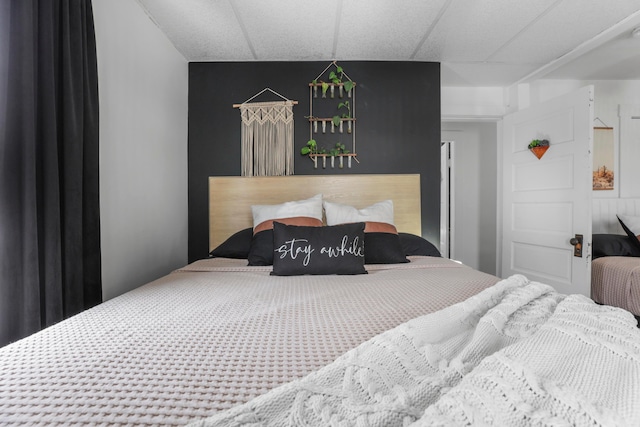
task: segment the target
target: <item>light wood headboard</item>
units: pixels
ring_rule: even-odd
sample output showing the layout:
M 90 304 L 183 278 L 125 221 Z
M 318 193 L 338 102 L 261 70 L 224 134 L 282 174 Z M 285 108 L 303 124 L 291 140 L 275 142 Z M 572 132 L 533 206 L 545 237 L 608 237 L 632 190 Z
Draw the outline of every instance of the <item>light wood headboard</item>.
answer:
M 213 249 L 237 231 L 253 226 L 251 205 L 262 204 L 277 204 L 289 201 L 305 199 L 321 193 L 325 200 L 351 205 L 359 209 L 366 207 L 383 200 L 392 199 L 394 204 L 394 220 L 398 231 L 421 235 L 420 174 L 398 174 L 380 175 L 301 175 L 270 177 L 209 177 L 209 250 Z

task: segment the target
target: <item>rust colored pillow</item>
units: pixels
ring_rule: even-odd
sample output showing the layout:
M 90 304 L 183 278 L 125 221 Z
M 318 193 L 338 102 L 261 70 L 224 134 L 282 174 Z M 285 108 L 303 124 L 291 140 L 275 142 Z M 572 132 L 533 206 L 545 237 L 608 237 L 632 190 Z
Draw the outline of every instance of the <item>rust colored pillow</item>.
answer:
M 359 222 L 365 222 L 365 264 L 392 264 L 409 262 L 405 255 L 399 239 L 397 230 L 394 224 L 393 211 L 393 201 L 385 200 L 362 209 L 357 209 L 351 206 L 329 202 L 323 202 L 328 225 L 332 225 Z
M 254 226 L 253 229 L 253 234 L 247 259 L 250 266 L 264 266 L 273 264 L 273 256 L 274 252 L 273 243 L 273 225 L 274 221 L 290 225 L 305 226 L 322 226 L 323 209 L 322 208 L 322 195 L 320 194 L 305 200 L 293 201 L 275 205 L 251 205 Z

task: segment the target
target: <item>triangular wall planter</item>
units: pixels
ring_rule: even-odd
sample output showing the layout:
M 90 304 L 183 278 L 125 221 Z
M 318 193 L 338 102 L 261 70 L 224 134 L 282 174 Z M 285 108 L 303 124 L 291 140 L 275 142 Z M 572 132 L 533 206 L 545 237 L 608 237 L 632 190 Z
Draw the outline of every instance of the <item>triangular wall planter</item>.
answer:
M 539 159 L 543 158 L 542 157 L 549 148 L 549 146 L 538 146 L 530 148 L 530 151 Z

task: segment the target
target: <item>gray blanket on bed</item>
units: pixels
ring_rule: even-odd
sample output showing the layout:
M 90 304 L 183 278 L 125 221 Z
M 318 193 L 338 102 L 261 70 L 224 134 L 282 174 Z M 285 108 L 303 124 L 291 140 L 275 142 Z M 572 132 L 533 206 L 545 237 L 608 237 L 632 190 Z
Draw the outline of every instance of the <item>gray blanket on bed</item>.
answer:
M 640 331 L 629 313 L 609 307 L 597 306 L 588 298 L 578 295 L 564 296 L 545 285 L 527 281 L 523 276 L 513 276 L 467 300 L 438 312 L 414 319 L 374 338 L 353 349 L 329 365 L 301 379 L 282 386 L 247 403 L 193 424 L 193 426 L 284 425 L 332 426 L 483 425 L 515 426 L 520 425 L 640 425 Z

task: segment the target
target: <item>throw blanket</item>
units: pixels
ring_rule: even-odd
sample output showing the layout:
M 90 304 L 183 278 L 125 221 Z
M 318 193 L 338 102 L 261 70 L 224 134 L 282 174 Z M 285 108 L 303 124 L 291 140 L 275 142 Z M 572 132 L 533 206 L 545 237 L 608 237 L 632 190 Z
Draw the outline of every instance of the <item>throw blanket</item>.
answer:
M 465 301 L 435 313 L 414 319 L 368 341 L 348 352 L 331 364 L 301 379 L 277 388 L 247 403 L 193 424 L 193 426 L 265 426 L 269 425 L 366 426 L 498 425 L 503 426 L 534 425 L 640 425 L 640 332 L 629 312 L 597 304 L 580 295 L 565 296 L 557 293 L 549 286 L 529 281 L 521 276 L 513 276 Z

